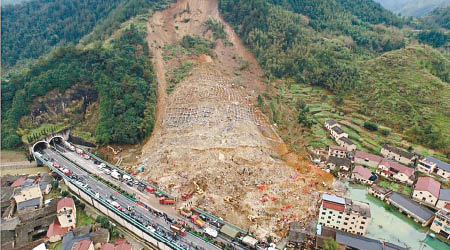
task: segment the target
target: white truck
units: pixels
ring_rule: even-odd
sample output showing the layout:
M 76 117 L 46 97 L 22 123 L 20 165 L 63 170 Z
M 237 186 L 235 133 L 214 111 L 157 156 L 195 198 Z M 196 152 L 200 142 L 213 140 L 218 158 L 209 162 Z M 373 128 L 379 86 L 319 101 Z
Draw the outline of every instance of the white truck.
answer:
M 205 233 L 210 236 L 214 238 L 216 238 L 218 236 L 218 232 L 216 230 L 209 227 L 206 227 L 205 229 Z
M 126 181 L 128 181 L 132 179 L 129 175 L 123 175 L 123 179 Z
M 258 240 L 254 238 L 249 236 L 245 236 L 244 238 L 243 236 L 242 243 L 250 247 L 255 248 L 256 248 L 256 246 L 258 242 Z
M 66 141 L 64 141 L 64 144 L 66 147 L 67 148 L 71 151 L 75 151 L 75 147 L 68 142 Z
M 120 180 L 121 178 L 120 172 L 119 174 L 117 171 L 113 171 L 111 174 L 111 178 L 112 177 L 117 180 Z
M 108 168 L 104 168 L 103 171 L 104 173 L 108 175 L 112 173 L 111 172 Z

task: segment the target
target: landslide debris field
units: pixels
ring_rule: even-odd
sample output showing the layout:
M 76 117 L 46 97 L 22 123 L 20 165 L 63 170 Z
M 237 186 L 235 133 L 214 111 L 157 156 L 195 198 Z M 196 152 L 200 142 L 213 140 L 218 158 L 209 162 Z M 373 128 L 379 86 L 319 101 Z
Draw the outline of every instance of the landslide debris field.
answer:
M 151 137 L 142 149 L 142 155 L 137 165 L 146 164 L 146 169 L 138 176 L 159 186 L 180 198 L 176 205 L 181 208 L 187 202 L 181 201 L 181 195 L 192 190 L 198 191 L 189 200 L 193 205 L 210 212 L 254 233 L 260 239 L 268 236 L 281 237 L 285 232 L 287 222 L 295 220 L 308 224 L 315 215 L 315 208 L 319 196 L 316 190 L 331 187 L 332 177 L 318 169 L 307 167 L 307 162 L 290 151 L 277 134 L 276 130 L 256 106 L 257 95 L 267 91 L 264 74 L 253 57 L 245 48 L 231 29 L 218 14 L 217 1 L 195 0 L 180 0 L 164 11 L 154 13 L 147 24 L 148 42 L 158 82 L 157 124 Z M 223 25 L 223 32 L 212 29 L 208 22 Z

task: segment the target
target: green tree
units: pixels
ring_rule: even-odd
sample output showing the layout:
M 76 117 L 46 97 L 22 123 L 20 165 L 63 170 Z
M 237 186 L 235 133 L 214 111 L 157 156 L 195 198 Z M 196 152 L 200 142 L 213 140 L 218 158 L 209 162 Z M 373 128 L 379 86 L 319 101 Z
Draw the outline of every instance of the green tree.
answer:
M 324 248 L 322 249 L 327 250 L 338 250 L 339 245 L 338 244 L 335 240 L 331 238 L 327 238 L 324 243 Z

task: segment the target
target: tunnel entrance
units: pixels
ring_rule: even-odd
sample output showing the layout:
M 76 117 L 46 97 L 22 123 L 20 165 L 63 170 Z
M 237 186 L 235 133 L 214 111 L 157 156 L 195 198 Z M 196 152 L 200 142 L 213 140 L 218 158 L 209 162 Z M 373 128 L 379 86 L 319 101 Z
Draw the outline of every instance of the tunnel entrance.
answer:
M 32 149 L 33 153 L 35 152 L 39 152 L 47 148 L 48 146 L 47 142 L 43 141 L 39 141 L 34 144 Z
M 64 140 L 63 137 L 59 136 L 54 136 L 56 137 L 51 138 L 49 142 L 49 143 L 51 146 L 62 145 L 64 144 Z

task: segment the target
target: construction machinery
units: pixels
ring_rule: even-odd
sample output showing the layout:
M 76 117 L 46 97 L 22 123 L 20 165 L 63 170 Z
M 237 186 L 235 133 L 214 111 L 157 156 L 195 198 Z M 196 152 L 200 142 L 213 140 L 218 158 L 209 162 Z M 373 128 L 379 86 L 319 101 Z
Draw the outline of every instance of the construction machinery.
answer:
M 193 183 L 196 189 L 197 194 L 202 195 L 204 192 L 204 190 L 200 188 L 198 184 L 197 184 L 195 180 Z
M 182 196 L 182 200 L 185 201 L 191 197 L 195 192 L 195 189 L 192 189 L 186 193 L 183 193 Z
M 235 199 L 233 197 L 229 196 L 225 196 L 223 199 L 225 202 L 230 203 L 234 201 Z
M 108 145 L 108 149 L 109 149 L 114 153 L 112 154 L 116 155 L 121 152 L 119 151 L 121 150 L 115 150 L 113 147 L 109 146 Z

